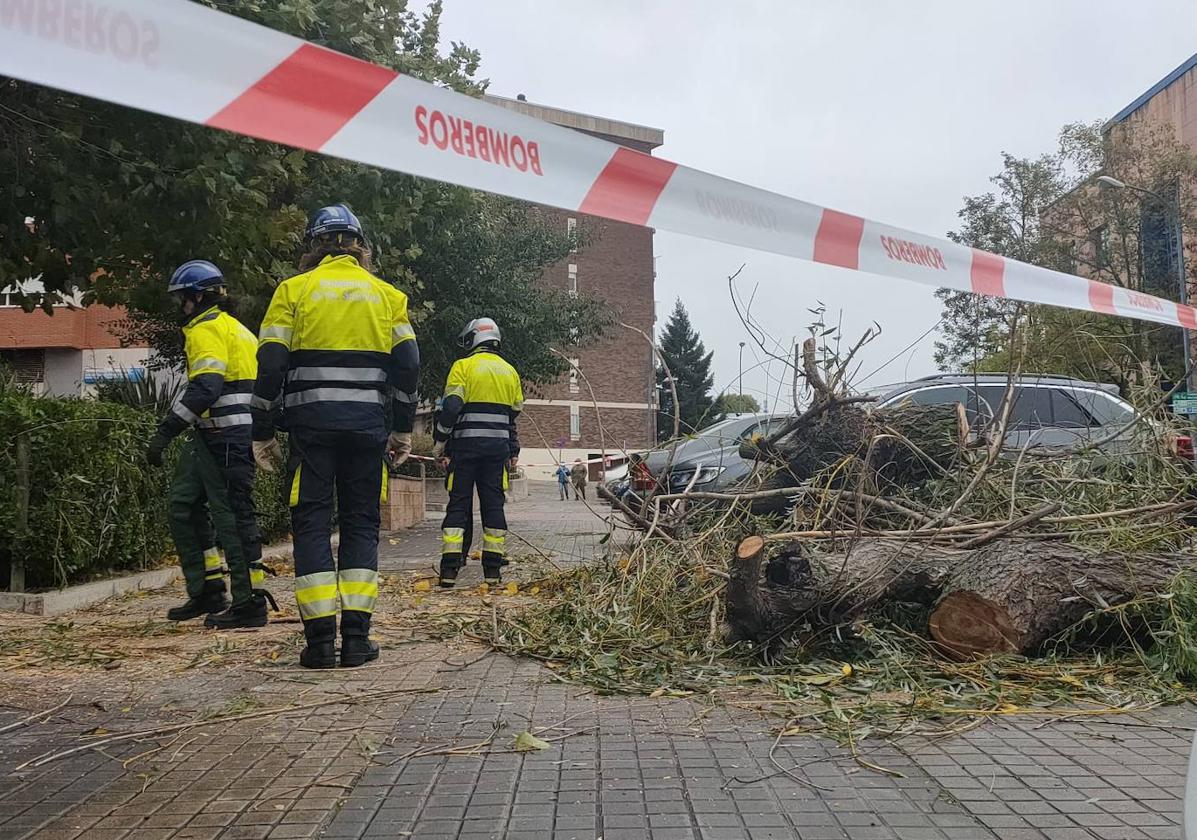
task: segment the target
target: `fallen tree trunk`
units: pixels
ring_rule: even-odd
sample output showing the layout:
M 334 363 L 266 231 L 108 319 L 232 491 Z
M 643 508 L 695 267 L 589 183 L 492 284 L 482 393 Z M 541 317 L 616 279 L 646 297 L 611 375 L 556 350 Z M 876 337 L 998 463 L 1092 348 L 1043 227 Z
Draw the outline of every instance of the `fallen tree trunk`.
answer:
M 1023 652 L 1037 648 L 1053 636 L 1076 623 L 1097 606 L 1118 604 L 1137 596 L 1163 593 L 1179 573 L 1197 570 L 1197 557 L 1180 554 L 1128 554 L 1088 551 L 1069 544 L 1011 540 L 997 542 L 971 553 L 959 570 L 948 579 L 930 617 L 930 633 L 946 653 L 963 658 L 979 653 Z
M 1037 541 L 1001 540 L 974 550 L 941 547 L 918 542 L 876 538 L 857 539 L 844 551 L 825 550 L 792 541 L 770 556 L 765 539 L 752 535 L 741 542 L 732 561 L 726 595 L 726 616 L 730 641 L 750 640 L 772 647 L 806 623 L 816 626 L 845 622 L 865 614 L 882 603 L 909 602 L 933 606 L 928 632 L 944 653 L 961 658 L 982 654 L 1032 651 L 1098 606 L 1116 604 L 1138 596 L 1164 592 L 1178 573 L 1197 570 L 1197 557 L 1178 554 L 1129 555 L 1088 551 L 1068 544 Z
M 850 620 L 881 602 L 907 600 L 929 602 L 941 591 L 961 552 L 937 546 L 882 539 L 858 539 L 848 552 L 823 551 L 806 543 L 791 542 L 767 557 L 765 539 L 752 535 L 741 542 L 730 568 L 725 598 L 729 640 L 736 641 L 776 642 L 804 622 L 831 624 Z

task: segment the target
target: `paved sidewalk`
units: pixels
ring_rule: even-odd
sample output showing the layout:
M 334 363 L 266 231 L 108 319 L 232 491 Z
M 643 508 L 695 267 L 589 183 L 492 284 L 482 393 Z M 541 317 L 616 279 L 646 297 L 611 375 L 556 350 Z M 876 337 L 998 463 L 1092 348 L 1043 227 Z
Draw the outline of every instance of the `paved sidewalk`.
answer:
M 1178 840 L 1185 766 L 1197 712 L 1180 707 L 1137 718 L 1079 719 L 1005 718 L 949 740 L 857 743 L 861 757 L 887 772 L 864 769 L 848 750 L 816 737 L 776 738 L 776 722 L 753 711 L 697 698 L 604 697 L 556 678 L 537 663 L 496 655 L 457 634 L 454 617 L 484 605 L 468 574 L 451 594 L 416 587 L 436 568 L 439 517 L 383 541 L 384 586 L 376 632 L 385 647 L 382 661 L 358 670 L 315 673 L 293 667 L 300 642 L 298 618 L 290 611 L 262 632 L 220 634 L 167 624 L 159 616 L 180 590 L 130 598 L 57 620 L 0 616 L 0 731 L 0 773 L 0 837 L 4 840 L 251 840 L 255 838 L 363 838 L 583 840 L 1088 840 Z M 561 565 L 601 550 L 606 527 L 581 505 L 539 494 L 509 509 L 512 529 Z M 550 743 L 545 750 L 517 754 L 513 738 L 525 730 Z M 513 562 L 511 578 L 539 574 L 547 560 Z M 18 765 L 68 750 L 78 751 L 16 772 Z M 232 717 L 238 720 L 178 729 L 185 724 Z M 144 736 L 100 743 L 136 731 Z

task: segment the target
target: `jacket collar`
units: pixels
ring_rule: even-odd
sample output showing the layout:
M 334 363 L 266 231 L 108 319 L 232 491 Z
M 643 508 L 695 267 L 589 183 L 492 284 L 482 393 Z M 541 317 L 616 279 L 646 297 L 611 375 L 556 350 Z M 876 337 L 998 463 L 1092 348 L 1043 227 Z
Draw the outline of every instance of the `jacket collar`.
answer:
M 218 305 L 214 305 L 195 316 L 185 324 L 184 329 L 189 329 L 201 322 L 209 319 L 219 313 L 220 309 Z
M 355 257 L 348 254 L 343 254 L 339 255 L 328 255 L 323 258 L 318 266 L 324 266 L 335 262 L 341 264 L 347 263 L 360 268 L 360 266 Z

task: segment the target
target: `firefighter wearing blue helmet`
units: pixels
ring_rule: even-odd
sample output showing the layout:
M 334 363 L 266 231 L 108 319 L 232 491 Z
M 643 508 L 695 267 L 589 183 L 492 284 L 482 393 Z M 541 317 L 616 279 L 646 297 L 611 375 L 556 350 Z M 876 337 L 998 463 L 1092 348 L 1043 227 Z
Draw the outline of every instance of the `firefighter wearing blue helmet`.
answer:
M 379 657 L 379 647 L 369 636 L 378 587 L 379 501 L 386 488 L 385 452 L 398 465 L 410 454 L 420 357 L 409 316 L 407 295 L 372 273 L 371 255 L 361 223 L 347 206 L 336 205 L 319 209 L 309 220 L 298 274 L 277 286 L 259 333 L 258 375 L 252 398 L 254 456 L 263 469 L 272 470 L 282 454 L 274 434 L 281 425 L 289 434 L 288 480 L 294 547 L 296 599 L 307 641 L 299 662 L 306 668 L 331 668 L 337 664 L 338 604 L 340 608 L 340 666 L 355 667 Z M 341 537 L 335 561 L 330 543 L 334 493 Z
M 185 436 L 169 490 L 170 526 L 186 581 L 188 601 L 168 611 L 168 619 L 182 621 L 206 615 L 205 626 L 224 629 L 265 626 L 269 595 L 263 588 L 265 570 L 261 563 L 261 542 L 252 495 L 253 481 L 249 403 L 257 369 L 255 336 L 231 315 L 226 281 L 216 264 L 194 259 L 176 269 L 167 290 L 177 300 L 183 319 L 188 384 L 159 424 L 146 453 L 151 464 L 162 466 L 164 450 L 175 437 Z M 221 559 L 213 540 L 213 528 L 227 559 L 232 595 L 231 607 L 226 597 Z

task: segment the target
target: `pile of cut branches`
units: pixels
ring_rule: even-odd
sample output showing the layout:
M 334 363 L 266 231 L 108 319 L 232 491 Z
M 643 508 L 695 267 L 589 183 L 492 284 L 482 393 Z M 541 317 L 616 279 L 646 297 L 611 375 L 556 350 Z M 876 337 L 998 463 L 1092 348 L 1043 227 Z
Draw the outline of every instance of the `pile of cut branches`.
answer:
M 695 539 L 696 524 L 721 515 L 721 536 L 735 538 L 726 593 L 728 640 L 754 642 L 773 654 L 804 623 L 832 627 L 864 619 L 894 604 L 914 603 L 929 611 L 923 634 L 936 642 L 940 653 L 959 659 L 990 653 L 1032 653 L 1093 610 L 1165 593 L 1178 573 L 1197 570 L 1189 523 L 1197 513 L 1197 478 L 1192 467 L 1169 450 L 1166 420 L 1137 415 L 1128 425 L 1065 451 L 1012 450 L 1007 433 L 1017 376 L 1009 376 L 1001 408 L 986 426 L 972 428 L 963 406 L 902 404 L 878 409 L 845 389 L 846 369 L 860 344 L 840 363 L 819 362 L 813 337 L 796 352 L 794 367 L 814 395 L 809 405 L 769 436 L 743 444 L 740 455 L 756 462 L 752 477 L 731 492 L 651 493 L 630 518 L 653 539 L 668 539 L 676 550 Z M 749 523 L 753 514 L 772 514 L 772 521 Z

